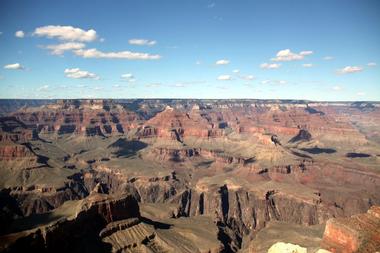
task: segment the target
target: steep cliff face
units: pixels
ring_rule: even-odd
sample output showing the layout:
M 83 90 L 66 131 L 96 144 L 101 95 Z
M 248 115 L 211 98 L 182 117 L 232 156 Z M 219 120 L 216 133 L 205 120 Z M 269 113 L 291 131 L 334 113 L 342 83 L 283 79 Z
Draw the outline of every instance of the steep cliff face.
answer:
M 249 165 L 255 161 L 254 157 L 244 157 L 236 155 L 228 154 L 225 153 L 221 150 L 210 150 L 203 148 L 185 148 L 187 147 L 179 148 L 173 148 L 159 147 L 153 149 L 151 153 L 160 160 L 166 161 L 183 162 L 192 158 L 201 157 L 207 159 L 212 159 L 216 162 L 227 165 L 230 164 Z
M 261 103 L 227 104 L 222 105 L 208 104 L 207 106 L 195 104 L 190 108 L 181 108 L 167 106 L 164 110 L 145 122 L 143 126 L 138 130 L 138 136 L 142 138 L 148 138 L 155 137 L 180 141 L 181 143 L 185 137 L 193 137 L 206 139 L 211 138 L 222 138 L 232 132 L 248 135 L 254 135 L 262 144 L 270 144 L 270 139 L 266 138 L 266 135 L 271 134 L 279 135 L 288 142 L 296 142 L 299 138 L 307 141 L 311 141 L 311 136 L 328 141 L 343 142 L 350 144 L 356 143 L 365 144 L 367 141 L 363 136 L 351 123 L 348 117 L 340 117 L 338 108 L 315 104 L 311 106 L 304 104 L 272 104 Z M 349 134 L 349 139 L 343 138 Z
M 32 161 L 37 161 L 37 157 L 29 148 L 24 145 L 10 144 L 0 147 L 0 152 L 1 160 L 14 160 L 18 158 L 28 158 Z
M 217 186 L 201 185 L 193 187 L 188 187 L 185 181 L 179 180 L 175 174 L 167 177 L 157 178 L 145 178 L 141 177 L 133 179 L 124 178 L 119 174 L 114 175 L 99 171 L 98 174 L 91 176 L 92 180 L 96 177 L 101 181 L 105 183 L 105 187 L 110 189 L 110 191 L 126 191 L 133 195 L 136 199 L 143 203 L 160 203 L 174 205 L 174 209 L 171 214 L 172 217 L 196 217 L 201 215 L 209 217 L 218 224 L 225 226 L 230 232 L 229 238 L 235 238 L 230 243 L 229 247 L 235 247 L 239 249 L 242 237 L 247 235 L 252 231 L 258 231 L 264 227 L 271 221 L 281 221 L 303 225 L 311 225 L 323 223 L 327 218 L 332 216 L 332 214 L 328 214 L 317 195 L 312 199 L 306 201 L 296 196 L 292 196 L 284 193 L 272 190 L 257 192 L 234 186 L 233 184 Z
M 269 191 L 263 194 L 247 191 L 243 189 L 229 189 L 227 184 L 218 188 L 210 189 L 207 191 L 201 192 L 190 189 L 182 193 L 180 202 L 178 215 L 188 216 L 201 215 L 208 215 L 214 218 L 214 220 L 224 223 L 234 230 L 240 236 L 246 235 L 253 230 L 258 230 L 265 227 L 266 223 L 272 220 L 283 221 L 291 223 L 306 225 L 312 225 L 321 223 L 325 219 L 320 213 L 321 211 L 317 201 L 314 203 L 306 203 L 294 197 L 275 193 L 275 191 Z
M 207 138 L 214 134 L 215 130 L 213 131 L 214 125 L 210 123 L 200 115 L 199 110 L 195 109 L 188 112 L 187 111 L 175 109 L 169 106 L 165 108 L 165 110 L 157 114 L 156 116 L 145 122 L 144 127 L 140 132 L 140 137 L 157 137 L 178 140 L 180 143 L 185 136 L 195 136 L 203 138 Z
M 42 134 L 55 133 L 59 135 L 66 134 L 82 134 L 88 136 L 92 136 L 96 135 L 103 136 L 107 136 L 127 132 L 131 129 L 137 127 L 139 119 L 137 114 L 124 108 L 122 105 L 116 104 L 111 101 L 105 100 L 60 100 L 55 104 L 45 105 L 38 108 L 23 108 L 13 114 L 16 118 L 37 131 Z
M 166 138 L 181 141 L 186 137 L 211 138 L 222 137 L 232 131 L 242 134 L 255 134 L 259 137 L 266 133 L 271 133 L 283 136 L 289 139 L 297 134 L 300 128 L 316 136 L 335 137 L 349 134 L 352 140 L 361 143 L 366 142 L 346 117 L 338 117 L 339 112 L 327 106 L 317 106 L 313 108 L 304 104 L 272 104 L 258 103 L 211 105 L 206 106 L 195 104 L 190 108 L 178 104 L 175 108 L 168 106 L 161 112 L 144 122 L 144 119 L 140 111 L 137 113 L 128 109 L 123 105 L 107 100 L 60 100 L 55 104 L 45 105 L 38 108 L 23 108 L 12 114 L 19 120 L 42 134 L 53 133 L 60 135 L 77 133 L 89 136 L 97 135 L 102 136 L 107 136 L 126 133 L 133 129 L 137 129 L 139 136 L 144 138 L 155 137 Z M 138 125 L 143 122 L 143 127 Z M 267 141 L 263 138 L 263 142 Z
M 22 122 L 18 120 L 14 117 L 4 117 L 0 119 L 0 162 L 1 166 L 7 169 L 35 168 L 44 164 L 46 160 L 46 157 L 40 156 L 35 153 L 30 145 L 30 141 L 37 140 L 38 136 L 34 130 L 29 128 Z
M 37 138 L 36 134 L 32 129 L 28 129 L 28 128 L 23 122 L 18 120 L 14 117 L 1 117 L 0 120 L 0 143 L 13 142 L 22 143 L 26 143 Z
M 251 190 L 231 182 L 220 185 L 199 182 L 196 186 L 189 186 L 186 181 L 174 173 L 161 177 L 145 177 L 141 176 L 133 177 L 125 176 L 119 171 L 100 167 L 75 176 L 88 191 L 95 188 L 97 184 L 101 183 L 101 190 L 98 186 L 98 191 L 113 193 L 127 192 L 133 195 L 140 203 L 159 203 L 175 205 L 176 209 L 172 212 L 171 217 L 196 217 L 202 214 L 209 217 L 217 223 L 226 226 L 234 234 L 229 236 L 237 238 L 232 241 L 240 248 L 241 238 L 254 231 L 258 231 L 266 226 L 269 221 L 280 221 L 308 226 L 322 223 L 335 215 L 342 216 L 346 211 L 358 212 L 367 206 L 342 206 L 336 197 L 316 192 L 309 197 L 275 189 L 266 186 L 267 190 Z M 295 177 L 302 181 L 302 175 L 307 178 L 313 175 L 317 169 L 308 164 L 304 167 L 287 166 L 270 168 L 259 176 L 266 180 L 272 178 L 280 182 Z M 35 208 L 33 202 L 19 198 L 20 202 L 25 204 L 31 210 L 42 213 L 53 208 Z M 56 202 L 58 206 L 66 201 L 57 194 L 51 196 Z M 258 180 L 253 185 L 264 185 L 272 183 Z M 44 199 L 43 195 L 36 194 L 35 197 L 39 196 Z M 73 184 L 71 187 L 65 190 L 74 189 Z M 297 182 L 293 186 L 298 189 Z M 331 201 L 337 201 L 336 206 Z M 301 168 L 306 169 L 303 173 Z M 347 195 L 347 199 L 351 197 Z
M 375 252 L 380 250 L 380 206 L 372 206 L 367 213 L 355 215 L 349 218 L 339 218 L 331 219 L 327 221 L 322 243 L 322 247 L 334 252 L 341 253 L 368 252 Z
M 72 200 L 76 200 L 81 199 L 88 195 L 89 190 L 80 182 L 76 181 L 68 181 L 64 187 L 58 188 L 44 187 L 40 187 L 37 185 L 31 186 L 27 188 L 20 187 L 16 189 L 11 189 L 11 196 L 19 203 L 19 207 L 24 217 L 25 216 L 29 216 L 33 214 L 42 214 L 50 211 L 62 205 L 65 201 Z
M 157 221 L 141 216 L 138 203 L 131 195 L 113 196 L 92 192 L 87 198 L 77 201 L 67 202 L 60 208 L 56 210 L 49 216 L 37 216 L 42 224 L 29 224 L 25 227 L 21 224 L 15 224 L 14 229 L 27 228 L 22 231 L 0 236 L 0 251 L 5 252 L 21 252 L 25 251 L 52 252 L 180 252 L 223 252 L 224 246 L 218 239 L 218 229 L 208 217 L 202 217 L 186 220 L 181 219 Z M 23 222 L 32 222 L 30 219 Z
M 108 223 L 124 219 L 134 218 L 139 219 L 140 215 L 137 201 L 129 195 L 121 197 L 111 197 L 106 195 L 92 194 L 84 200 L 68 203 L 64 207 L 72 209 L 68 210 L 59 209 L 54 213 L 59 216 L 52 221 L 43 216 L 40 218 L 47 224 L 42 226 L 34 228 L 31 225 L 31 229 L 24 232 L 14 233 L 1 237 L 1 249 L 7 252 L 37 251 L 42 252 L 91 252 L 95 251 L 100 252 L 106 251 L 107 247 L 101 240 L 99 233 Z

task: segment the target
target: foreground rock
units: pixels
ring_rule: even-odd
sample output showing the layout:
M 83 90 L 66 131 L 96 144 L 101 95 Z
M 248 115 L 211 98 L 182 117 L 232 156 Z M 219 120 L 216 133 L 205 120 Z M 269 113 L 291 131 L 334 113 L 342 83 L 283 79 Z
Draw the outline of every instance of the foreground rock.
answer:
M 102 250 L 108 247 L 100 240 L 99 233 L 108 223 L 122 219 L 135 218 L 139 218 L 139 207 L 136 200 L 130 195 L 127 195 L 117 198 L 99 194 L 91 194 L 88 198 L 78 201 L 69 201 L 54 212 L 15 221 L 12 227 L 12 233 L 2 236 L 0 240 L 0 250 L 6 252 L 24 252 L 28 251 L 37 252 L 92 252 Z
M 302 247 L 298 245 L 296 245 L 289 243 L 279 242 L 275 244 L 268 250 L 268 253 L 307 253 L 307 249 Z
M 328 220 L 323 238 L 322 247 L 338 253 L 340 252 L 344 253 L 363 252 L 373 252 L 380 251 L 380 206 L 374 206 L 369 209 L 367 213 L 355 215 L 350 218 L 339 218 Z
M 309 227 L 282 222 L 274 222 L 272 221 L 264 228 L 256 233 L 251 234 L 250 236 L 245 238 L 242 249 L 242 253 L 267 253 L 269 249 L 278 249 L 283 247 L 273 247 L 281 241 L 281 244 L 285 243 L 291 245 L 298 245 L 306 250 L 313 253 L 319 249 L 323 234 L 324 228 L 323 224 L 319 225 L 307 226 Z M 282 252 L 281 250 L 276 252 Z
M 59 208 L 53 212 L 42 215 L 38 215 L 15 221 L 12 225 L 10 233 L 6 235 L 0 236 L 0 252 L 117 252 L 221 252 L 224 248 L 223 244 L 218 240 L 218 229 L 209 217 L 197 217 L 193 219 L 166 219 L 165 222 L 154 221 L 148 218 L 141 217 L 138 203 L 131 195 L 113 196 L 93 192 L 87 198 L 77 201 L 68 201 Z

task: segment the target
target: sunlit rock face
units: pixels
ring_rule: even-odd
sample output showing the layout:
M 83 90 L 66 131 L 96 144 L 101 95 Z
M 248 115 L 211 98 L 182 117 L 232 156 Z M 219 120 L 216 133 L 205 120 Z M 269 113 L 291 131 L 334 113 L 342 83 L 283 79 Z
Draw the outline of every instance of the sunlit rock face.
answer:
M 42 134 L 55 133 L 59 135 L 70 134 L 82 134 L 88 136 L 106 136 L 124 133 L 134 127 L 136 127 L 139 116 L 124 107 L 109 100 L 60 100 L 53 104 L 44 105 L 38 108 L 23 108 L 13 114 L 15 117 Z
M 337 218 L 328 220 L 326 226 L 322 244 L 324 248 L 328 249 L 334 252 L 375 252 L 380 250 L 380 206 L 372 206 L 367 213 L 355 215 L 349 218 Z
M 296 245 L 289 243 L 279 242 L 275 244 L 268 250 L 268 253 L 307 253 L 307 249 L 302 247 L 298 245 Z

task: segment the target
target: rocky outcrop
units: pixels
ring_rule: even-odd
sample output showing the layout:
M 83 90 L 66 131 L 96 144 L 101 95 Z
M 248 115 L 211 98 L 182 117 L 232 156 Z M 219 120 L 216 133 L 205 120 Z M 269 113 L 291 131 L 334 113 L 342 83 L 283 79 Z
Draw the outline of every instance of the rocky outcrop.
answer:
M 307 203 L 300 201 L 295 198 L 281 194 L 277 194 L 273 191 L 269 191 L 262 195 L 253 192 L 245 191 L 242 189 L 229 189 L 226 184 L 218 189 L 209 189 L 208 191 L 200 192 L 193 190 L 187 190 L 182 195 L 179 210 L 179 214 L 186 216 L 191 216 L 199 214 L 209 215 L 222 222 L 228 225 L 236 231 L 242 236 L 252 230 L 258 230 L 264 227 L 270 220 L 284 221 L 297 224 L 308 225 L 318 224 L 324 221 L 324 218 L 320 216 L 318 202 L 312 203 Z
M 7 169 L 14 169 L 18 170 L 23 169 L 30 169 L 35 168 L 46 165 L 48 158 L 37 154 L 33 151 L 31 143 L 29 142 L 38 140 L 38 136 L 34 130 L 29 128 L 22 122 L 18 120 L 14 117 L 2 117 L 0 120 L 0 160 L 1 166 Z
M 322 243 L 322 247 L 333 252 L 342 253 L 367 252 L 375 252 L 380 250 L 380 206 L 372 206 L 367 213 L 355 215 L 349 218 L 339 218 L 331 219 L 327 221 Z
M 14 117 L 1 117 L 0 120 L 0 143 L 14 142 L 17 143 L 26 143 L 32 140 L 38 139 L 37 138 L 37 136 L 34 130 L 28 128 L 24 123 L 18 120 Z
M 219 163 L 226 164 L 231 164 L 248 165 L 256 161 L 254 157 L 245 157 L 233 155 L 226 153 L 222 150 L 209 150 L 202 148 L 188 148 L 184 146 L 183 148 L 173 148 L 159 147 L 152 150 L 153 155 L 161 160 L 167 161 L 182 162 L 189 158 L 198 157 L 202 157 L 206 159 L 212 159 Z
M 58 216 L 55 221 L 50 221 L 41 215 L 40 219 L 44 220 L 48 224 L 22 232 L 7 234 L 9 235 L 1 236 L 0 250 L 7 252 L 23 252 L 27 251 L 50 252 L 105 252 L 108 246 L 101 241 L 99 234 L 104 227 L 108 224 L 115 221 L 132 218 L 138 219 L 140 216 L 138 203 L 132 196 L 128 195 L 120 197 L 114 197 L 98 194 L 92 194 L 86 199 L 70 203 L 55 212 Z M 67 210 L 63 210 L 63 208 L 71 208 Z
M 195 136 L 203 138 L 207 138 L 215 135 L 216 133 L 212 131 L 213 125 L 211 124 L 199 114 L 199 110 L 193 110 L 190 112 L 185 111 L 176 109 L 169 106 L 165 108 L 165 110 L 157 114 L 156 116 L 145 122 L 144 127 L 139 131 L 139 136 L 144 138 L 155 137 L 165 138 L 182 142 L 182 139 L 187 136 Z
M 207 216 L 188 219 L 182 219 L 155 221 L 141 216 L 137 202 L 131 195 L 119 196 L 112 196 L 99 194 L 94 191 L 85 199 L 66 203 L 55 211 L 49 216 L 39 216 L 22 221 L 15 228 L 25 228 L 24 224 L 29 224 L 25 230 L 0 236 L 0 252 L 22 252 L 26 251 L 39 252 L 158 252 L 210 252 L 214 253 L 223 252 L 224 248 L 222 243 L 218 239 L 218 229 Z M 32 225 L 33 219 L 39 220 L 39 224 Z
M 304 225 L 312 225 L 321 223 L 326 220 L 323 210 L 317 195 L 315 195 L 315 201 L 311 200 L 306 202 L 295 197 L 275 191 L 271 191 L 260 193 L 251 191 L 232 185 L 223 185 L 219 187 L 213 186 L 206 186 L 199 185 L 190 189 L 182 179 L 178 179 L 175 173 L 166 177 L 158 178 L 146 178 L 142 177 L 130 178 L 124 178 L 117 172 L 108 171 L 97 168 L 95 173 L 89 173 L 83 177 L 88 181 L 87 185 L 92 184 L 89 182 L 100 181 L 105 183 L 105 188 L 112 192 L 126 191 L 133 195 L 138 200 L 143 203 L 161 203 L 174 204 L 178 207 L 172 213 L 172 217 L 194 217 L 200 215 L 210 216 L 215 222 L 219 222 L 228 226 L 240 238 L 247 234 L 253 230 L 257 231 L 266 226 L 267 223 L 274 220 L 287 222 Z
M 18 203 L 23 216 L 29 216 L 33 214 L 42 214 L 51 211 L 56 208 L 62 205 L 65 201 L 82 199 L 88 195 L 88 190 L 82 183 L 74 181 L 68 181 L 64 187 L 58 188 L 53 188 L 49 187 L 47 188 L 36 185 L 25 188 L 21 187 L 12 190 L 10 194 Z
M 37 162 L 38 157 L 27 147 L 25 145 L 9 144 L 0 147 L 0 159 L 3 160 L 9 161 L 10 160 L 14 160 L 18 158 L 28 158 L 33 161 Z
M 94 187 L 94 182 L 102 182 L 106 190 L 110 192 L 120 192 L 127 191 L 142 203 L 157 203 L 168 204 L 177 206 L 170 216 L 177 217 L 195 217 L 201 215 L 209 216 L 216 222 L 225 225 L 236 234 L 231 235 L 240 238 L 233 242 L 239 244 L 239 240 L 253 231 L 259 231 L 272 221 L 279 221 L 306 226 L 321 224 L 334 215 L 340 216 L 359 211 L 363 208 L 361 203 L 357 202 L 357 206 L 349 206 L 329 203 L 335 197 L 328 197 L 327 193 L 313 192 L 311 197 L 306 198 L 290 192 L 282 192 L 281 190 L 253 191 L 232 183 L 218 186 L 200 183 L 190 188 L 184 180 L 173 172 L 171 175 L 160 177 L 123 177 L 120 171 L 98 167 L 92 172 L 88 172 L 84 176 L 85 184 L 90 188 Z M 313 162 L 297 166 L 292 165 L 270 168 L 265 173 L 259 175 L 265 178 L 269 177 L 279 182 L 294 177 L 300 179 L 304 184 L 309 182 L 303 181 L 302 177 L 313 178 L 315 173 L 320 171 Z M 345 174 L 345 179 L 358 178 L 358 175 Z M 353 198 L 352 194 L 348 196 L 341 195 L 342 201 L 347 201 L 343 198 Z M 368 190 L 372 189 L 368 183 Z M 326 167 L 327 172 L 332 170 Z M 295 182 L 294 188 L 298 187 Z M 341 170 L 337 167 L 335 171 Z

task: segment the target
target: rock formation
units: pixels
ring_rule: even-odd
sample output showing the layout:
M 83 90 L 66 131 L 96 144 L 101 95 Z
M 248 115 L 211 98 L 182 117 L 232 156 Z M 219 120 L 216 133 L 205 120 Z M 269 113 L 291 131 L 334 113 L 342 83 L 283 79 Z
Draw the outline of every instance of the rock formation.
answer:
M 217 239 L 217 230 L 207 218 L 199 219 L 193 219 L 189 224 L 187 221 L 175 220 L 168 224 L 141 217 L 137 201 L 131 195 L 123 196 L 110 196 L 92 192 L 87 198 L 78 201 L 68 202 L 49 215 L 42 215 L 28 219 L 13 225 L 13 230 L 25 229 L 19 232 L 14 232 L 0 237 L 0 250 L 6 252 L 36 251 L 41 252 L 138 252 L 142 251 L 155 252 L 219 252 L 223 251 L 223 246 Z M 32 224 L 33 220 L 40 220 L 43 224 Z M 195 226 L 192 222 L 202 226 L 209 225 L 203 228 Z
M 380 206 L 372 206 L 367 213 L 354 215 L 349 218 L 335 218 L 327 221 L 322 243 L 322 247 L 334 252 L 350 253 L 359 252 L 375 252 L 380 250 Z

